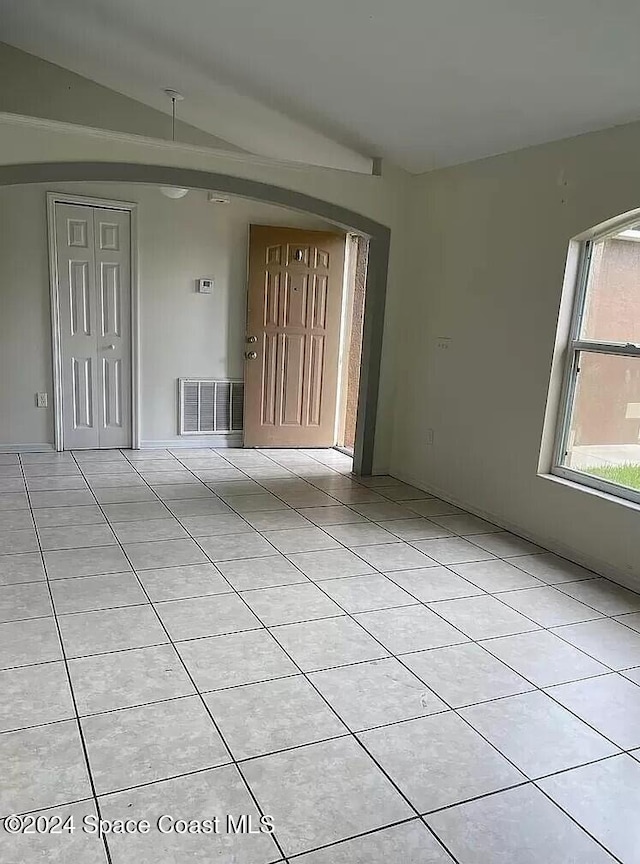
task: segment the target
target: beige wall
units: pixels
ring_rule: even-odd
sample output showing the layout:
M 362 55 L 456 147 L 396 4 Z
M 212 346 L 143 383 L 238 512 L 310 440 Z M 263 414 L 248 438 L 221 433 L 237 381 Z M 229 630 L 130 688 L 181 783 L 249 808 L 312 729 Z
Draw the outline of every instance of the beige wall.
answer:
M 40 391 L 52 393 L 50 321 L 50 310 L 47 274 L 47 244 L 44 223 L 44 201 L 40 202 L 42 211 L 40 221 L 34 208 L 19 208 L 13 205 L 19 201 L 14 189 L 0 189 L 0 447 L 15 444 L 27 445 L 49 443 L 53 438 L 50 410 L 35 408 L 35 394 Z M 32 247 L 26 239 L 30 237 L 37 238 Z
M 311 217 L 256 202 L 235 199 L 228 205 L 208 204 L 205 191 L 194 190 L 178 201 L 166 199 L 157 188 L 140 185 L 71 183 L 0 188 L 0 446 L 53 443 L 52 407 L 46 410 L 35 407 L 35 393 L 47 392 L 52 405 L 52 387 L 46 211 L 46 190 L 137 202 L 140 281 L 141 383 L 141 436 L 143 443 L 176 441 L 176 378 L 181 377 L 242 378 L 246 285 L 246 255 L 249 223 L 273 224 L 326 229 L 328 224 Z M 213 275 L 216 287 L 210 296 L 195 293 L 195 279 Z
M 415 276 L 409 281 L 396 334 L 401 351 L 395 378 L 399 387 L 391 470 L 576 559 L 640 587 L 640 510 L 537 475 L 554 345 L 569 239 L 590 227 L 640 205 L 640 124 L 635 124 L 498 157 L 416 178 L 413 188 L 410 242 Z M 448 349 L 437 348 L 437 336 L 452 338 Z M 426 444 L 426 429 L 434 429 L 434 445 Z

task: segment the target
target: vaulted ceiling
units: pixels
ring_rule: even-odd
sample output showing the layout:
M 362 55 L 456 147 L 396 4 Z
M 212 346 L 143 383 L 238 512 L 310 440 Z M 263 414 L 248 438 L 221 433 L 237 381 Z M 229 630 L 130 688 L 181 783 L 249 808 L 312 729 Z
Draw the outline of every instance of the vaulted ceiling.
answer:
M 384 157 L 415 173 L 630 121 L 640 118 L 640 4 L 635 0 L 437 0 L 324 0 L 313 3 L 300 0 L 6 0 L 2 1 L 0 39 L 151 106 L 168 110 L 163 88 L 172 86 L 186 95 L 179 112 L 184 121 L 250 152 L 283 159 L 361 168 L 367 157 Z

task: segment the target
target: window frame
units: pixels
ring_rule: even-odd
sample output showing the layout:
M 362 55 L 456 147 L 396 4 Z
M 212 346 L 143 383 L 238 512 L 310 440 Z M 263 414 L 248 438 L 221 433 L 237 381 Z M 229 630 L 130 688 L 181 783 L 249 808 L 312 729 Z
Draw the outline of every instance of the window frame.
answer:
M 551 471 L 555 475 L 579 484 L 640 505 L 640 490 L 636 490 L 561 464 L 567 454 L 567 445 L 579 374 L 578 365 L 581 352 L 600 353 L 609 355 L 640 358 L 640 344 L 605 342 L 580 338 L 585 313 L 592 255 L 594 246 L 597 242 L 616 236 L 638 224 L 637 212 L 633 219 L 628 219 L 606 230 L 591 234 L 588 238 L 581 241 L 579 253 L 569 335 L 566 343 L 564 369 Z

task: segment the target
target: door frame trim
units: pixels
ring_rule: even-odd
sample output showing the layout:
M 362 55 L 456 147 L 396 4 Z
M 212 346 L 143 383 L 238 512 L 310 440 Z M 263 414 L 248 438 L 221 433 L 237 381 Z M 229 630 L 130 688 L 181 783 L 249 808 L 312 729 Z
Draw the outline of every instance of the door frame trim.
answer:
M 59 296 L 59 277 L 57 263 L 56 222 L 55 204 L 65 204 L 104 208 L 128 212 L 130 216 L 130 327 L 131 343 L 130 347 L 131 365 L 131 449 L 139 449 L 141 432 L 140 405 L 140 357 L 139 353 L 140 337 L 139 278 L 138 253 L 137 203 L 79 195 L 46 191 L 51 317 L 53 389 L 54 450 L 64 451 L 63 406 L 62 341 L 60 329 Z
M 228 173 L 141 162 L 93 161 L 72 160 L 68 161 L 17 163 L 0 166 L 0 185 L 102 181 L 176 186 L 217 191 L 278 205 L 319 216 L 345 229 L 366 235 L 370 238 L 359 394 L 353 468 L 355 475 L 371 475 L 373 466 L 375 437 L 391 232 L 389 227 L 351 209 L 289 188 Z

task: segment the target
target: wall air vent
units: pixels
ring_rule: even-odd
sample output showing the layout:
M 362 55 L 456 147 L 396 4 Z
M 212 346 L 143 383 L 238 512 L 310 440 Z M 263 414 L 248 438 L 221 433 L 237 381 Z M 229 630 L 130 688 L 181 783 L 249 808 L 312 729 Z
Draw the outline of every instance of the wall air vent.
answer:
M 244 385 L 242 381 L 205 379 L 182 378 L 178 380 L 179 394 L 179 435 L 192 435 L 243 431 L 243 411 Z

